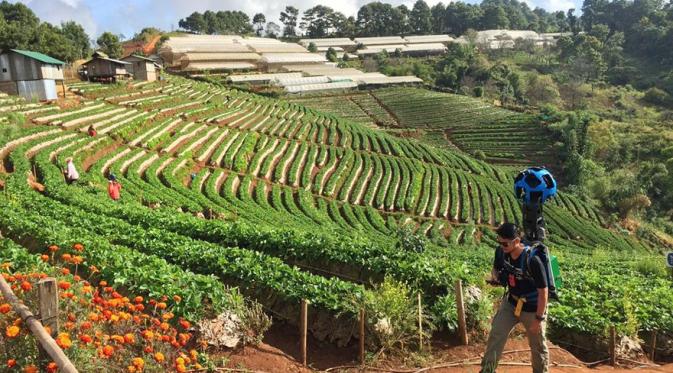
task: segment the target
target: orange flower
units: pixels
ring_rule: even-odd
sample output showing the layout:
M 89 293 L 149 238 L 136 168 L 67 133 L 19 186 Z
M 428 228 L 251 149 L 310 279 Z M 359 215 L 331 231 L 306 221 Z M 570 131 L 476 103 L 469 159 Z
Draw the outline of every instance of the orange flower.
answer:
M 164 331 L 167 331 L 170 327 L 170 325 L 169 324 L 164 322 L 160 324 L 160 329 Z
M 29 365 L 25 367 L 23 371 L 25 373 L 38 373 L 38 368 L 34 365 Z
M 176 371 L 179 373 L 186 373 L 187 371 L 186 366 L 182 364 L 178 364 L 177 366 L 176 364 Z
M 145 362 L 144 361 L 142 358 L 138 357 L 132 359 L 132 363 L 138 370 L 142 370 L 144 367 Z
M 73 264 L 78 265 L 83 263 L 83 257 L 81 256 L 73 256 L 71 261 L 72 263 Z
M 10 359 L 8 360 L 7 361 L 7 366 L 8 368 L 12 368 L 16 366 L 17 365 L 17 361 L 14 359 Z
M 67 268 L 63 268 L 62 267 L 61 272 L 64 275 L 68 275 L 70 274 L 70 270 Z M 66 253 L 64 256 L 64 258 L 66 254 L 67 255 Z
M 109 358 L 113 355 L 114 351 L 114 349 L 113 347 L 109 345 L 105 345 L 102 350 L 102 354 L 106 357 Z
M 160 352 L 156 352 L 158 353 L 154 354 L 154 359 L 159 363 L 160 363 L 164 362 L 165 358 L 164 354 Z
M 136 343 L 135 342 L 135 337 L 133 334 L 129 333 L 126 333 L 123 338 L 125 343 L 130 344 Z
M 135 366 L 129 365 L 131 366 L 127 366 L 127 371 L 130 373 L 135 373 L 137 372 L 137 368 Z
M 174 295 L 173 298 L 173 300 L 177 303 L 181 302 L 182 298 L 178 295 Z
M 72 260 L 72 255 L 67 253 L 61 256 L 61 259 L 66 262 L 70 262 L 71 258 Z
M 73 249 L 76 251 L 80 252 L 84 250 L 84 246 L 82 245 L 83 244 L 77 243 L 73 245 Z
M 0 305 L 0 313 L 5 314 L 7 314 L 10 310 L 11 312 L 11 306 L 9 304 L 5 303 L 5 304 Z
M 79 340 L 83 343 L 87 344 L 92 342 L 93 340 L 89 335 L 83 334 L 79 337 Z
M 198 357 L 198 352 L 196 350 L 192 349 L 191 351 L 190 349 L 190 355 L 192 359 L 196 361 Z
M 147 340 L 152 340 L 154 336 L 154 334 L 152 331 L 148 330 L 143 330 L 145 331 L 141 332 L 142 337 Z
M 185 329 L 189 329 L 191 326 L 191 324 L 187 321 L 183 319 L 182 318 L 179 322 L 180 325 Z
M 92 327 L 92 323 L 88 321 L 86 321 L 82 323 L 80 327 L 82 330 L 86 330 L 91 328 Z
M 31 291 L 32 289 L 32 285 L 29 283 L 31 282 L 23 281 L 21 285 L 21 289 L 26 292 Z
M 123 344 L 124 342 L 124 337 L 123 337 L 119 335 L 115 335 L 111 336 L 111 339 L 116 342 L 120 344 Z
M 45 254 L 42 254 L 44 255 L 40 255 L 42 256 L 40 257 L 42 261 L 47 262 L 49 261 L 49 256 Z
M 6 336 L 10 338 L 14 338 L 19 335 L 20 331 L 20 328 L 17 326 L 13 325 L 6 328 Z
M 142 303 L 144 300 L 142 296 L 137 296 L 134 298 L 134 302 L 137 303 Z
M 51 252 L 55 252 L 59 250 L 59 247 L 56 245 L 52 245 L 48 247 L 48 250 Z
M 69 282 L 65 281 L 59 281 L 58 283 L 58 287 L 63 290 L 68 290 L 71 286 L 71 284 Z
M 70 348 L 72 345 L 72 341 L 67 333 L 61 333 L 56 337 L 56 342 L 58 346 L 64 349 Z
M 160 302 L 158 303 L 157 304 L 157 308 L 161 309 L 162 310 L 166 309 L 167 308 L 167 304 L 164 302 Z
M 108 285 L 106 281 L 102 280 L 104 281 L 100 281 L 99 284 L 100 287 L 106 287 Z
M 47 365 L 46 369 L 47 373 L 56 373 L 58 369 L 58 367 L 56 363 L 55 362 L 51 362 Z
M 91 265 L 89 268 L 91 273 L 93 274 L 96 273 L 100 272 L 98 268 L 94 265 Z
M 72 313 L 68 313 L 67 318 L 69 321 L 74 322 L 78 319 L 77 318 L 76 315 Z

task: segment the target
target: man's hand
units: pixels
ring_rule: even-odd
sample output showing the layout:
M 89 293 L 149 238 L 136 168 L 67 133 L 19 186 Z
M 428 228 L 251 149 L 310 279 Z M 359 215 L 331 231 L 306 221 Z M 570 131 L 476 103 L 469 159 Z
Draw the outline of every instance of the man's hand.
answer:
M 532 335 L 537 335 L 541 333 L 541 327 L 542 321 L 535 319 L 531 325 L 529 332 Z

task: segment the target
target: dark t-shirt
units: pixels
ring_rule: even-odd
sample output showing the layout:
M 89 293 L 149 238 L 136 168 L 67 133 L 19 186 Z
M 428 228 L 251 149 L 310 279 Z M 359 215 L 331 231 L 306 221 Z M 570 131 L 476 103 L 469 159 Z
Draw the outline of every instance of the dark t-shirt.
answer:
M 512 274 L 508 274 L 507 278 L 509 294 L 517 296 L 525 295 L 534 292 L 538 289 L 547 288 L 547 280 L 544 274 L 544 266 L 541 260 L 537 255 L 530 259 L 530 269 L 528 270 L 532 279 L 525 277 L 518 278 Z M 526 271 L 526 264 L 522 263 L 526 257 L 525 251 L 514 261 L 508 254 L 504 254 L 504 260 L 509 262 L 514 268 L 522 268 Z M 523 312 L 536 312 L 537 308 L 536 297 L 534 302 L 528 301 L 523 306 Z M 515 305 L 516 301 L 511 297 L 507 297 L 511 304 Z M 494 263 L 494 267 L 499 268 L 497 255 Z

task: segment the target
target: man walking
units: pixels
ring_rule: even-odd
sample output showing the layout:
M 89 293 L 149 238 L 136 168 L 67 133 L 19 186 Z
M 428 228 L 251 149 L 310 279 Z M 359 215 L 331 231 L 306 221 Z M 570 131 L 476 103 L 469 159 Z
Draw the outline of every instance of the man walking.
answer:
M 517 225 L 510 223 L 504 223 L 496 231 L 500 246 L 496 252 L 490 283 L 497 283 L 507 286 L 507 292 L 492 322 L 492 328 L 489 334 L 486 350 L 481 365 L 481 373 L 493 373 L 496 369 L 510 332 L 520 321 L 525 328 L 531 351 L 531 357 L 533 373 L 549 373 L 549 354 L 546 342 L 545 330 L 546 310 L 548 302 L 548 286 L 543 263 L 538 256 L 530 257 L 530 248 L 522 244 Z

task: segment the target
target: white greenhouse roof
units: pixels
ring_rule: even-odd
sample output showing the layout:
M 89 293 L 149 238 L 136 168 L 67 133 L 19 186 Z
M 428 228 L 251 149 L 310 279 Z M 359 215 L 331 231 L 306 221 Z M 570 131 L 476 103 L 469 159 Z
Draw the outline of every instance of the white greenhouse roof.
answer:
M 317 54 L 311 53 L 264 53 L 260 61 L 264 63 L 271 64 L 291 63 L 314 62 L 318 63 L 327 61 L 325 57 Z
M 311 43 L 314 43 L 318 47 L 325 46 L 329 47 L 330 46 L 355 46 L 357 43 L 350 39 L 346 38 L 319 38 L 315 39 L 302 39 L 298 42 L 306 47 Z
M 414 36 L 407 36 L 403 38 L 407 44 L 430 43 L 442 43 L 449 42 L 454 39 L 448 35 L 416 35 Z
M 210 62 L 190 62 L 183 70 L 189 71 L 208 70 L 235 70 L 239 69 L 243 70 L 256 69 L 257 67 L 256 65 L 251 63 L 245 62 L 221 62 L 214 61 Z
M 383 45 L 400 44 L 404 44 L 404 39 L 399 36 L 388 36 L 386 37 L 371 37 L 355 38 L 354 41 L 359 44 L 368 45 Z
M 325 76 L 313 76 L 311 77 L 307 77 L 285 78 L 280 78 L 274 79 L 274 83 L 278 85 L 286 87 L 288 86 L 301 85 L 322 83 L 326 83 L 331 82 L 329 78 Z
M 318 91 L 340 89 L 346 89 L 355 88 L 359 85 L 354 82 L 335 82 L 333 83 L 324 83 L 312 84 L 289 86 L 285 87 L 285 91 L 292 93 L 297 93 L 313 91 Z
M 196 61 L 200 62 L 205 61 L 255 61 L 260 59 L 262 57 L 258 54 L 249 52 L 247 53 L 185 53 L 182 57 L 183 60 L 187 60 L 191 62 Z
M 236 83 L 239 82 L 270 81 L 274 79 L 291 78 L 295 78 L 303 76 L 301 73 L 277 73 L 275 74 L 254 74 L 236 75 L 232 75 L 227 78 L 228 81 Z

